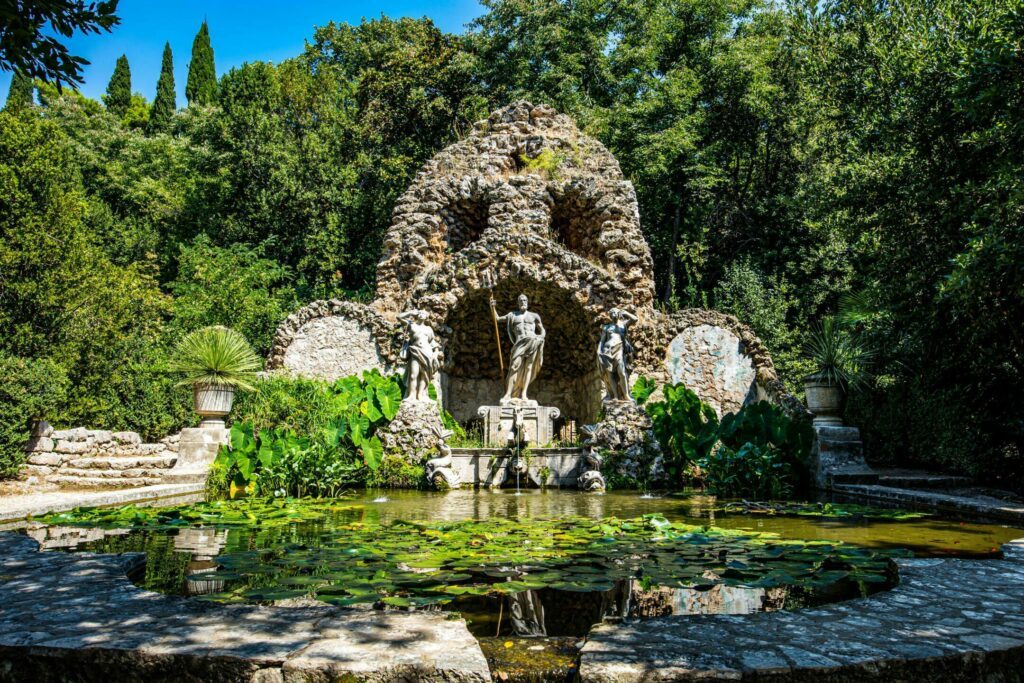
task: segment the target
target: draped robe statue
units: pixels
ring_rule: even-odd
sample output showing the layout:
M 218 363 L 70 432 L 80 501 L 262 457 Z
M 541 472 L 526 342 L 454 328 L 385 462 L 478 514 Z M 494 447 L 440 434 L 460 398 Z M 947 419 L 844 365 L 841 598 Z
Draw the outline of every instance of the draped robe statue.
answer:
M 426 322 L 429 313 L 419 310 L 409 310 L 398 315 L 398 320 L 406 323 L 409 333 L 408 341 L 402 347 L 400 357 L 406 363 L 405 382 L 405 399 L 412 401 L 430 401 L 428 390 L 429 384 L 441 365 L 441 355 L 436 337 L 431 327 Z
M 506 392 L 499 403 L 506 405 L 514 402 L 530 405 L 537 405 L 526 396 L 529 385 L 539 372 L 543 362 L 543 350 L 546 333 L 539 315 L 528 310 L 528 298 L 522 293 L 518 298 L 518 310 L 495 318 L 500 322 L 505 322 L 508 335 L 513 344 L 506 380 Z M 496 306 L 493 299 L 491 303 L 492 308 Z
M 603 326 L 597 350 L 597 357 L 606 391 L 605 400 L 632 401 L 629 383 L 629 376 L 633 350 L 627 339 L 627 327 L 637 320 L 636 316 L 621 309 L 613 308 L 609 313 L 610 322 Z

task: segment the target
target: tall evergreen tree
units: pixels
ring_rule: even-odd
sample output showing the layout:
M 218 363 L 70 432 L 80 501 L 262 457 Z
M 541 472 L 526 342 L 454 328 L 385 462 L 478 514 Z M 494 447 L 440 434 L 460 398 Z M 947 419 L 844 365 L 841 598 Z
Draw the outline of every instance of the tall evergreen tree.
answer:
M 118 59 L 111 79 L 108 84 L 103 100 L 108 110 L 119 118 L 123 118 L 131 105 L 131 78 L 130 67 L 126 55 L 121 55 Z
M 204 20 L 194 39 L 192 49 L 192 58 L 189 68 L 186 86 L 186 94 L 189 105 L 194 104 L 211 104 L 215 101 L 217 88 L 214 55 L 211 44 L 207 22 Z
M 173 57 L 169 43 L 166 43 L 163 53 L 161 72 L 158 80 L 156 97 L 151 110 L 148 128 L 150 133 L 165 131 L 169 126 L 176 109 L 176 101 L 173 68 Z
M 18 110 L 30 106 L 34 103 L 34 83 L 33 79 L 16 71 L 12 78 L 9 91 L 5 105 L 5 109 L 12 111 Z

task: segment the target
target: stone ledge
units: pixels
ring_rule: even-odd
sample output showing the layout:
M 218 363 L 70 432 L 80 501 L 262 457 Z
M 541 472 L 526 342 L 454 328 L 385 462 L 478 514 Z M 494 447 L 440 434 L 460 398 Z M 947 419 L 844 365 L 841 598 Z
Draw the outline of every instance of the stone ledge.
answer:
M 269 607 L 219 604 L 157 594 L 134 587 L 125 576 L 126 568 L 139 560 L 137 554 L 121 556 L 84 553 L 38 552 L 37 542 L 25 536 L 0 533 L 0 681 L 47 680 L 99 680 L 164 681 L 201 680 L 270 682 L 327 681 L 452 681 L 464 683 L 490 681 L 486 660 L 463 620 L 438 612 L 403 612 L 314 607 Z M 59 608 L 46 608 L 57 599 Z
M 100 507 L 132 503 L 139 504 L 155 504 L 168 505 L 183 502 L 194 502 L 205 497 L 205 482 L 185 484 L 161 484 L 136 488 L 98 491 L 56 491 L 43 493 L 5 496 L 0 497 L 0 526 L 22 525 L 28 516 L 37 517 L 54 512 L 60 512 L 70 510 L 76 507 Z
M 1018 540 L 1004 547 L 1004 560 L 900 560 L 901 582 L 895 589 L 866 598 L 818 608 L 740 616 L 694 616 L 657 618 L 627 625 L 600 625 L 593 630 L 581 654 L 580 677 L 583 682 L 616 682 L 714 680 L 751 681 L 942 681 L 1019 680 L 1024 662 L 1024 544 Z
M 923 490 L 881 485 L 866 485 L 844 484 L 833 487 L 833 495 L 844 499 L 862 502 L 891 505 L 906 508 L 944 513 L 972 518 L 982 517 L 991 520 L 1019 524 L 1024 521 L 1024 506 L 1010 503 L 990 496 L 980 495 L 962 495 L 955 491 Z

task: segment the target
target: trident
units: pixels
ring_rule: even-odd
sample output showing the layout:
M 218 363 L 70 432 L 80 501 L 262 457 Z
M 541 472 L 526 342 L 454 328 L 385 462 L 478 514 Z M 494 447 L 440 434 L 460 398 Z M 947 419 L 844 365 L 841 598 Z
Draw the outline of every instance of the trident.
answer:
M 496 310 L 496 304 L 493 293 L 494 282 L 490 273 L 485 272 L 483 277 L 484 285 L 487 289 L 489 294 L 489 305 L 493 321 L 496 338 L 499 364 L 502 377 L 505 374 L 501 341 Z

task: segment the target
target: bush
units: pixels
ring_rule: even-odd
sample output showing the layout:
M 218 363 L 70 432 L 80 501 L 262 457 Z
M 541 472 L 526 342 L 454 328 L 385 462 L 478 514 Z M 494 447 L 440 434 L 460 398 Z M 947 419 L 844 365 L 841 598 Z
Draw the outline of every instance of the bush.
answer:
M 42 419 L 54 419 L 66 400 L 68 382 L 65 372 L 57 363 L 44 359 L 36 360 L 0 355 L 0 479 L 15 476 L 25 460 L 24 446 L 30 437 L 34 421 Z
M 771 447 L 764 447 L 748 442 L 735 450 L 721 443 L 710 454 L 698 462 L 705 485 L 711 493 L 724 497 L 749 497 L 765 500 L 772 500 L 786 497 L 792 493 L 795 470 L 778 449 Z
M 264 495 L 310 495 L 333 496 L 344 487 L 358 483 L 382 466 L 383 446 L 376 432 L 394 418 L 401 400 L 401 390 L 397 376 L 385 377 L 375 370 L 363 373 L 362 378 L 351 376 L 342 378 L 333 383 L 280 377 L 258 380 L 255 391 L 236 406 L 233 415 L 230 444 L 222 448 L 217 460 L 218 466 L 225 468 L 235 487 Z
M 379 468 L 368 473 L 365 484 L 369 488 L 402 488 L 407 489 L 423 487 L 426 481 L 425 469 L 423 465 L 418 463 L 412 463 L 400 456 L 390 454 L 383 457 Z
M 697 395 L 680 383 L 663 387 L 665 400 L 646 404 L 646 409 L 652 421 L 652 430 L 663 450 L 665 470 L 671 486 L 681 486 L 685 484 L 688 470 L 692 464 L 708 455 L 717 441 L 718 419 L 714 409 L 701 401 Z

